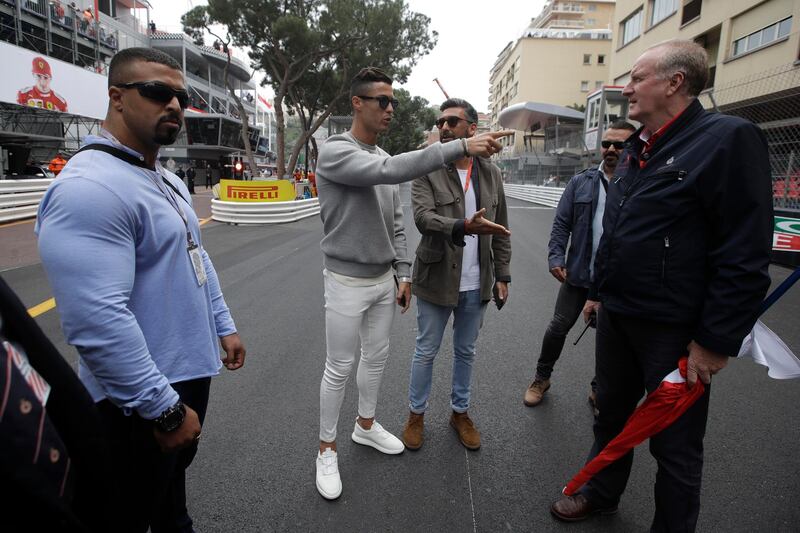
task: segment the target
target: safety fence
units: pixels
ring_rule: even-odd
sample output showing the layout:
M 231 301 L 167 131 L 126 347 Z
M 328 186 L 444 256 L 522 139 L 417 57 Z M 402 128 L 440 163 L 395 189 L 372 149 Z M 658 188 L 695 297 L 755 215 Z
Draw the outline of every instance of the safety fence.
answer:
M 38 209 L 39 204 L 52 180 L 53 179 L 27 179 L 25 180 L 0 180 L 0 224 L 28 218 L 35 217 Z
M 538 204 L 550 207 L 556 207 L 564 190 L 563 188 L 529 185 L 505 183 L 504 186 L 505 193 L 507 197 L 513 198 Z
M 800 65 L 790 63 L 775 68 L 754 73 L 746 77 L 710 89 L 701 93 L 700 100 L 707 109 L 744 118 L 758 125 L 764 133 L 768 144 L 773 186 L 773 201 L 776 209 L 800 212 Z
M 272 224 L 293 222 L 316 215 L 320 212 L 319 202 L 317 198 L 280 202 L 230 202 L 212 198 L 211 206 L 212 210 L 212 220 L 232 224 Z

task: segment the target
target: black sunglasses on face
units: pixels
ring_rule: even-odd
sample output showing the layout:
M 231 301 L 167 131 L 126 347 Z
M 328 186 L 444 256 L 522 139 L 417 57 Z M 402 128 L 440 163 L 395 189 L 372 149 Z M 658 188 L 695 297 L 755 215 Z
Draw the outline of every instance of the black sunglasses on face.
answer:
M 618 141 L 613 141 L 603 140 L 602 142 L 601 140 L 601 145 L 604 149 L 608 149 L 609 148 L 613 145 L 616 150 L 622 150 L 624 147 L 624 142 Z
M 389 98 L 388 96 L 382 95 L 376 97 L 370 96 L 364 96 L 358 95 L 359 98 L 366 100 L 377 100 L 380 108 L 384 110 L 388 107 L 389 103 L 393 104 L 392 105 L 393 109 L 397 109 L 399 102 L 396 98 Z
M 116 85 L 116 87 L 123 88 L 136 88 L 141 96 L 155 101 L 164 104 L 171 102 L 173 98 L 177 98 L 180 107 L 185 110 L 188 106 L 189 100 L 189 93 L 185 90 L 176 90 L 169 86 L 161 82 L 155 81 L 147 81 L 143 82 L 134 82 Z
M 437 119 L 436 124 L 437 128 L 441 129 L 446 122 L 450 128 L 455 128 L 460 121 L 464 121 L 469 123 L 473 123 L 471 121 L 455 116 L 449 116 L 447 117 L 441 117 Z

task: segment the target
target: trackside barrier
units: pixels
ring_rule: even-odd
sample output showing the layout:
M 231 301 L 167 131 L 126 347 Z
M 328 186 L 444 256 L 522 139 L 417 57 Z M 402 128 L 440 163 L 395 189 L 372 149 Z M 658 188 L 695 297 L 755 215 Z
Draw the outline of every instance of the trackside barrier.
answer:
M 53 179 L 27 179 L 23 180 L 0 180 L 0 223 L 4 223 L 36 216 L 39 204 L 52 180 Z
M 539 204 L 550 207 L 556 207 L 564 190 L 563 188 L 529 185 L 505 183 L 503 186 L 507 197 L 513 198 Z
M 281 202 L 229 202 L 216 199 L 212 199 L 211 205 L 212 211 L 212 219 L 216 221 L 234 224 L 272 224 L 293 222 L 319 214 L 320 209 L 317 197 L 309 199 Z

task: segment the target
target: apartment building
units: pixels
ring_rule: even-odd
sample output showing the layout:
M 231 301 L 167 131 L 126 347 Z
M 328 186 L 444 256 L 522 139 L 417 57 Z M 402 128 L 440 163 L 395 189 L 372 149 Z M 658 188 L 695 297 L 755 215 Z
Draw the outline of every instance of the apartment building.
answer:
M 539 15 L 532 20 L 531 27 L 538 28 L 561 29 L 612 29 L 615 7 L 615 0 L 593 0 L 589 1 L 577 0 L 568 1 L 560 0 L 549 0 Z
M 612 35 L 609 29 L 562 29 L 529 27 L 519 39 L 510 43 L 501 51 L 490 73 L 490 113 L 492 129 L 499 129 L 498 115 L 504 108 L 519 102 L 539 102 L 564 106 L 585 106 L 587 94 L 606 83 L 609 75 L 608 61 L 611 49 Z M 503 141 L 507 148 L 504 154 L 525 152 L 524 134 L 520 132 L 513 138 L 509 137 Z
M 110 60 L 118 50 L 136 46 L 158 48 L 175 58 L 182 68 L 192 102 L 185 115 L 185 126 L 175 145 L 163 148 L 164 157 L 178 164 L 201 160 L 219 168 L 227 155 L 243 149 L 238 111 L 225 86 L 223 71 L 229 55 L 221 46 L 211 47 L 195 43 L 182 33 L 159 30 L 151 18 L 151 7 L 147 0 L 77 0 L 73 2 L 54 0 L 0 0 L 0 54 L 3 58 L 4 80 L 0 87 L 0 176 L 20 171 L 29 162 L 49 161 L 57 151 L 69 153 L 77 150 L 86 135 L 97 132 L 107 108 L 107 71 Z M 230 79 L 250 118 L 261 115 L 262 121 L 253 121 L 250 142 L 263 157 L 272 147 L 268 125 L 270 116 L 257 112 L 259 103 L 248 65 L 234 56 L 231 60 Z

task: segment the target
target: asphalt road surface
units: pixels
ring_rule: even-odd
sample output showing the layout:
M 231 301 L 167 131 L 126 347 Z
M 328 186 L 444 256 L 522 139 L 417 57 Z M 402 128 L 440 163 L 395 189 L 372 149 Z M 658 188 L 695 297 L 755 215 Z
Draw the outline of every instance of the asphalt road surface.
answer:
M 552 387 L 540 407 L 528 408 L 521 403 L 524 391 L 532 378 L 543 334 L 553 310 L 558 284 L 547 272 L 546 254 L 553 210 L 510 199 L 513 256 L 510 301 L 501 312 L 490 305 L 479 340 L 470 413 L 482 433 L 482 449 L 467 453 L 448 424 L 452 345 L 447 335 L 434 369 L 434 382 L 423 448 L 392 457 L 353 443 L 349 437 L 356 414 L 357 396 L 354 375 L 349 382 L 339 424 L 339 462 L 344 490 L 339 501 L 327 502 L 317 492 L 314 481 L 318 428 L 318 391 L 325 358 L 320 219 L 316 217 L 287 225 L 248 227 L 209 223 L 203 229 L 203 240 L 219 274 L 224 293 L 248 350 L 246 365 L 237 372 L 224 371 L 214 382 L 200 451 L 188 474 L 188 505 L 199 532 L 323 531 L 428 532 L 564 531 L 646 532 L 653 514 L 652 498 L 655 464 L 644 444 L 638 449 L 632 474 L 617 515 L 569 525 L 556 522 L 547 510 L 571 476 L 580 469 L 591 444 L 592 413 L 586 400 L 593 371 L 594 336 L 587 334 L 576 348 L 571 345 L 582 328 L 574 327 L 552 377 Z M 767 377 L 766 369 L 748 360 L 733 361 L 714 381 L 706 440 L 706 460 L 699 532 L 800 531 L 800 380 L 780 381 Z M 399 436 L 407 414 L 407 387 L 416 330 L 415 306 L 406 315 L 397 315 L 391 339 L 391 352 L 382 385 L 376 420 Z M 30 307 L 51 297 L 42 269 L 35 256 L 26 262 L 22 257 L 1 274 Z M 764 321 L 800 354 L 800 288 L 796 287 L 767 314 Z M 56 308 L 36 320 L 72 363 L 76 352 L 64 343 Z M 419 236 L 406 208 L 410 253 L 414 252 Z M 779 283 L 790 271 L 772 266 L 773 284 Z

